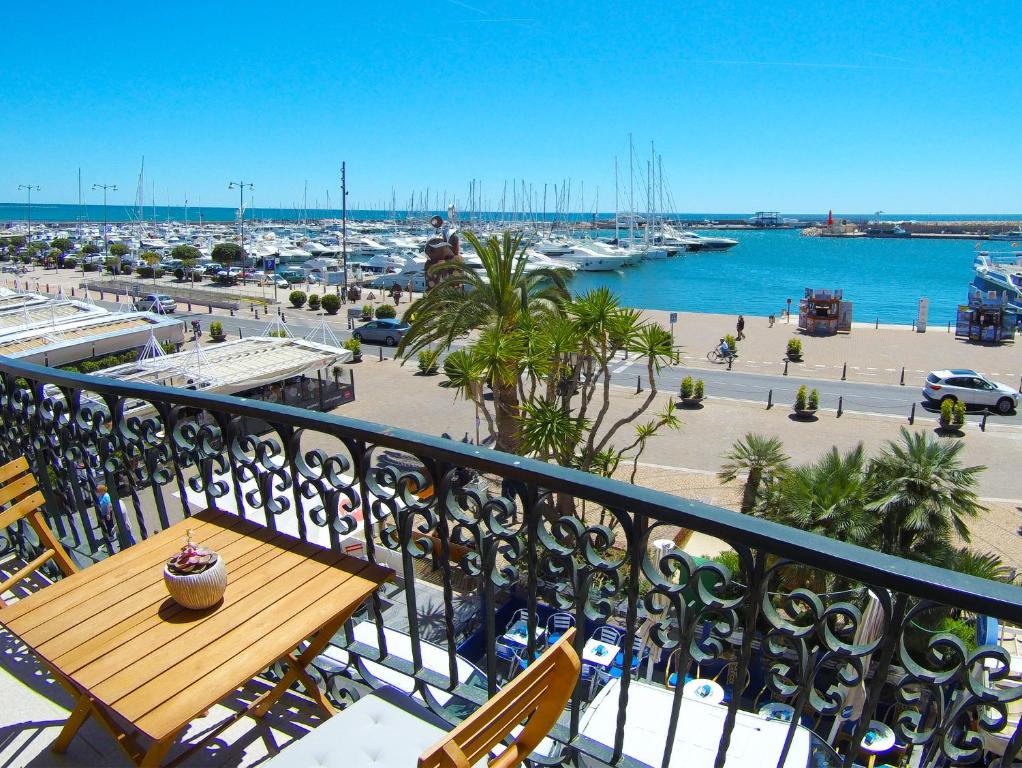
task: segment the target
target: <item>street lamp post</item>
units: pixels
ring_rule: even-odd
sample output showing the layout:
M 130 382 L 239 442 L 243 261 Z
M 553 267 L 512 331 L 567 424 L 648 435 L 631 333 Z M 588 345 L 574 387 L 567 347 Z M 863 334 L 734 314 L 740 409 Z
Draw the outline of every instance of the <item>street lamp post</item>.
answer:
M 117 191 L 117 186 L 114 184 L 93 184 L 92 189 L 95 190 L 102 189 L 103 193 L 104 227 L 103 225 L 104 241 L 104 259 L 109 258 L 108 229 L 107 210 L 107 195 L 108 191 Z M 83 269 L 84 267 L 84 259 L 83 261 Z
M 27 202 L 28 212 L 27 216 L 28 222 L 28 233 L 27 238 L 26 253 L 29 253 L 29 248 L 31 245 L 32 227 L 31 206 L 31 193 L 33 190 L 38 191 L 42 188 L 37 185 L 27 184 L 23 184 L 18 187 L 19 190 L 27 190 Z
M 250 189 L 254 189 L 254 185 L 243 181 L 229 182 L 229 189 L 239 188 L 240 199 L 239 204 L 239 244 L 241 248 L 241 252 L 242 266 L 244 266 L 245 259 L 244 236 L 244 192 L 246 188 Z

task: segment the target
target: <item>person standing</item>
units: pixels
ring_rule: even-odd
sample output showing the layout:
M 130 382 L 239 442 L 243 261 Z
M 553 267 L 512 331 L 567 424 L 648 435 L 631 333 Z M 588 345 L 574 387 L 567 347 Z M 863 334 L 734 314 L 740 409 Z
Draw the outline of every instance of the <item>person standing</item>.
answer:
M 745 321 L 743 315 L 739 315 L 739 317 L 736 325 L 737 335 L 736 339 L 740 341 L 744 339 L 744 333 Z

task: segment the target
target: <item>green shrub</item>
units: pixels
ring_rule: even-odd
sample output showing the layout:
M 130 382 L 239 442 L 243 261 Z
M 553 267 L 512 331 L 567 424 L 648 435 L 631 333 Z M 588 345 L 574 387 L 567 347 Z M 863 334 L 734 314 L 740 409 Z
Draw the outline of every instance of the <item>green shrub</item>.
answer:
M 683 399 L 692 398 L 694 389 L 693 378 L 690 376 L 685 376 L 681 382 L 680 389 L 680 394 Z
M 292 306 L 297 309 L 305 305 L 307 298 L 307 296 L 304 291 L 296 290 L 289 293 L 289 300 Z
M 391 319 L 396 317 L 397 313 L 396 307 L 388 304 L 383 304 L 376 308 L 375 315 L 376 319 Z
M 92 272 L 99 271 L 100 268 L 98 264 L 92 263 L 83 264 L 82 269 L 83 272 Z
M 694 397 L 700 399 L 704 398 L 704 382 L 701 378 L 695 381 L 694 392 Z
M 113 243 L 109 245 L 109 254 L 118 257 L 126 255 L 129 253 L 129 247 L 123 243 Z
M 73 269 L 77 267 L 77 259 L 72 256 L 65 256 L 62 260 L 60 264 L 63 268 Z
M 81 252 L 85 254 L 97 254 L 101 252 L 101 249 L 96 245 L 91 243 L 87 243 L 80 248 Z
M 801 357 L 802 353 L 802 347 L 801 340 L 797 338 L 790 338 L 787 343 L 787 353 L 789 357 L 796 358 Z
M 339 296 L 332 294 L 325 294 L 322 298 L 320 303 L 323 310 L 330 315 L 335 315 L 339 310 L 341 303 Z
M 794 406 L 795 410 L 805 410 L 807 406 L 807 399 L 808 395 L 806 386 L 802 385 L 798 390 L 796 396 Z
M 278 329 L 269 331 L 266 335 L 272 338 L 287 338 L 288 334 L 286 331 Z
M 209 332 L 211 337 L 215 338 L 224 336 L 224 330 L 221 321 L 213 321 L 209 327 Z
M 737 338 L 733 335 L 729 334 L 725 336 L 725 340 L 733 353 L 737 353 L 738 348 L 737 345 Z
M 965 424 L 966 410 L 966 406 L 964 402 L 956 401 L 954 405 L 954 424 L 957 426 L 961 426 Z
M 343 343 L 343 348 L 352 352 L 356 359 L 361 353 L 361 344 L 359 340 L 354 338 L 350 338 Z
M 153 267 L 148 265 L 138 268 L 137 273 L 138 277 L 143 279 L 160 278 L 164 275 L 164 271 L 162 269 Z
M 316 294 L 310 294 L 308 298 L 308 306 L 310 310 L 319 311 L 321 304 L 321 300 L 320 295 Z
M 366 304 L 362 306 L 362 315 L 363 319 L 371 319 L 373 315 L 373 310 L 371 305 Z
M 818 389 L 814 388 L 809 392 L 808 403 L 808 407 L 810 410 L 814 410 L 818 409 L 819 405 L 819 394 Z
M 441 352 L 441 349 L 423 349 L 418 354 L 418 367 L 420 371 L 426 374 L 433 374 L 437 372 L 439 367 L 438 363 Z
M 125 264 L 120 267 L 121 274 L 128 275 L 132 273 L 133 269 L 130 264 Z
M 175 278 L 179 281 L 184 281 L 185 275 L 183 267 L 179 267 L 174 270 L 174 274 Z

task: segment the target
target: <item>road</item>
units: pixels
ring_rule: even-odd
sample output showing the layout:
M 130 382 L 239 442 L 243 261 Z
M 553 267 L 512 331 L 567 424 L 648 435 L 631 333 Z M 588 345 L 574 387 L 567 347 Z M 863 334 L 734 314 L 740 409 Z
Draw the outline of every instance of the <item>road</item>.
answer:
M 704 379 L 707 396 L 764 403 L 765 407 L 771 392 L 773 405 L 781 407 L 790 407 L 800 386 L 819 389 L 821 409 L 837 410 L 840 404 L 843 411 L 876 414 L 907 419 L 914 403 L 917 417 L 932 417 L 936 409 L 924 401 L 919 389 L 914 386 L 904 386 L 733 371 L 727 371 L 725 364 L 714 368 L 675 366 L 665 367 L 658 376 L 658 385 L 662 390 L 677 392 L 684 376 Z M 250 313 L 242 311 L 233 317 L 196 312 L 178 312 L 176 316 L 188 323 L 197 318 L 205 331 L 214 319 L 220 321 L 229 337 L 262 334 L 274 317 L 256 319 Z M 612 383 L 619 386 L 635 388 L 637 375 L 645 378 L 645 366 L 619 357 L 612 368 Z M 295 335 L 304 337 L 316 327 L 317 323 L 307 311 L 284 309 L 289 328 Z M 377 359 L 381 352 L 383 359 L 394 359 L 394 349 L 363 343 L 363 355 L 366 360 Z M 1008 416 L 990 415 L 987 423 L 1022 425 L 1022 414 L 1015 413 Z M 345 323 L 342 319 L 331 321 L 330 326 L 341 342 L 350 337 L 350 332 L 341 329 Z M 972 421 L 981 421 L 982 412 L 974 412 L 967 417 Z M 124 306 L 108 302 L 96 302 L 115 310 Z

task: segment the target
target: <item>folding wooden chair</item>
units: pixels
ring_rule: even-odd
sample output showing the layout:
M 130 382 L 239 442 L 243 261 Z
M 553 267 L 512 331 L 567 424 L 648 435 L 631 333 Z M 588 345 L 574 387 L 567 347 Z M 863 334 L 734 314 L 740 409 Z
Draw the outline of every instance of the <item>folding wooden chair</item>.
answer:
M 6 605 L 2 598 L 3 594 L 40 569 L 47 562 L 52 559 L 65 576 L 79 571 L 60 542 L 47 525 L 42 515 L 42 508 L 45 503 L 44 495 L 38 490 L 37 483 L 24 456 L 0 467 L 0 520 L 0 529 L 10 526 L 23 519 L 33 528 L 44 551 L 0 584 L 0 608 Z
M 468 768 L 487 764 L 488 756 L 514 733 L 513 738 L 488 765 L 492 768 L 517 768 L 540 744 L 560 717 L 576 685 L 580 671 L 580 660 L 572 646 L 575 631 L 572 627 L 551 647 L 485 704 L 452 730 L 450 726 L 413 699 L 392 689 L 385 688 L 361 699 L 263 764 L 269 768 L 303 768 L 309 765 L 342 768 L 351 764 L 399 768 L 409 768 L 417 758 L 418 768 Z

